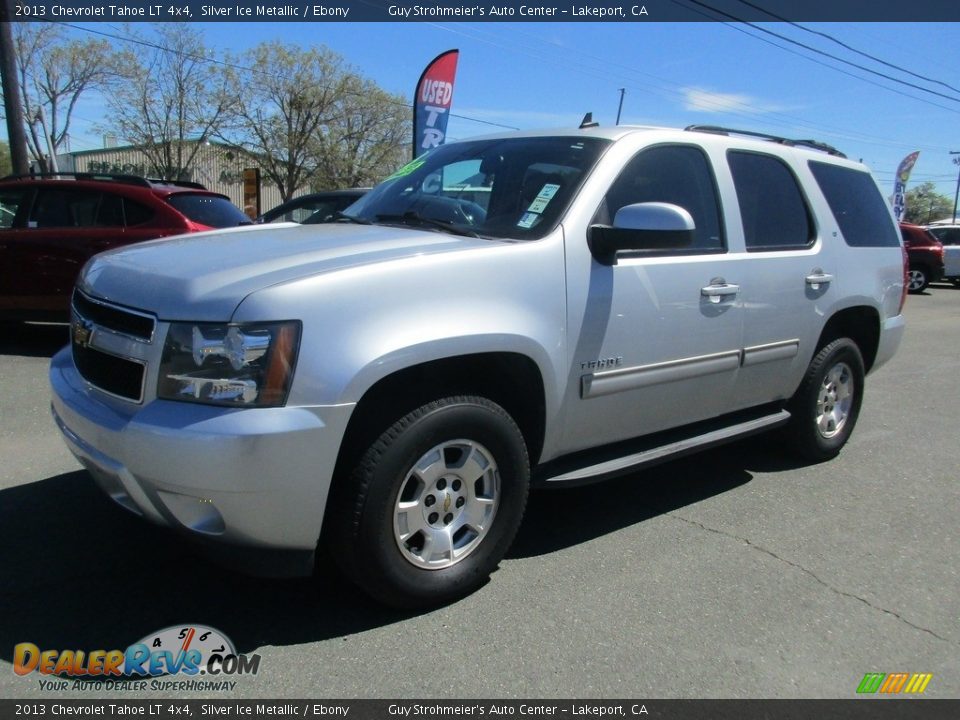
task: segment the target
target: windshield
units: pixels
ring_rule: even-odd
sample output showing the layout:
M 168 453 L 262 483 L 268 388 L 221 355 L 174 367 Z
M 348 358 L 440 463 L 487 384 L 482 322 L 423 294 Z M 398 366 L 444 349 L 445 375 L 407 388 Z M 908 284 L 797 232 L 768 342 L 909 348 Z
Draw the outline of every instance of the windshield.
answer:
M 355 219 L 376 224 L 400 224 L 491 238 L 536 239 L 542 237 L 555 227 L 573 196 L 609 142 L 601 139 L 570 137 L 529 137 L 461 142 L 439 147 L 405 165 L 349 208 L 346 215 Z

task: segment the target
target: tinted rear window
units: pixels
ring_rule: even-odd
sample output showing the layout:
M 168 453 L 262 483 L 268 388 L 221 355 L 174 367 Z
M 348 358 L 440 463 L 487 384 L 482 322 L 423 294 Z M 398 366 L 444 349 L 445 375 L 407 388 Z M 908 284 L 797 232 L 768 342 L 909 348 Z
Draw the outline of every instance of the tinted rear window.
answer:
M 901 243 L 887 205 L 871 176 L 866 172 L 822 162 L 810 162 L 810 168 L 828 203 L 847 244 L 856 247 L 876 247 L 897 246 Z
M 214 195 L 181 193 L 173 195 L 167 198 L 167 202 L 192 221 L 215 228 L 234 227 L 243 224 L 251 224 L 250 219 L 226 198 Z

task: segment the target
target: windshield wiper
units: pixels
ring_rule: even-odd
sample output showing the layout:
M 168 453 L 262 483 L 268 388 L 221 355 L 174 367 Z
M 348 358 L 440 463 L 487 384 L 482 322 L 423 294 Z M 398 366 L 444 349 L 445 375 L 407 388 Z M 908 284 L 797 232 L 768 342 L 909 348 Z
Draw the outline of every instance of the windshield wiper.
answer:
M 357 224 L 368 225 L 372 224 L 371 221 L 347 214 L 341 211 L 336 211 L 334 214 L 334 221 L 346 221 Z
M 414 226 L 423 226 L 436 228 L 456 235 L 477 238 L 481 237 L 477 232 L 453 224 L 453 222 L 430 217 L 426 217 L 419 214 L 415 211 L 407 211 L 401 214 L 380 214 L 376 215 L 376 222 L 397 223 Z

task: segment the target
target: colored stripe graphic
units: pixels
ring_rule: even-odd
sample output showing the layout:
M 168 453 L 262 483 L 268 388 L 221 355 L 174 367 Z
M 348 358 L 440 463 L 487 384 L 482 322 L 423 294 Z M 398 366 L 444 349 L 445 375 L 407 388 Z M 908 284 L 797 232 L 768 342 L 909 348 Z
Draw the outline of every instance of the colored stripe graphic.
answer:
M 885 694 L 897 694 L 901 693 L 918 694 L 923 693 L 932 678 L 933 673 L 866 673 L 855 691 L 859 694 L 871 694 L 879 692 Z
M 903 692 L 916 694 L 923 693 L 932 678 L 932 673 L 914 673 Z
M 900 692 L 909 676 L 907 673 L 890 673 L 887 677 L 880 689 L 879 693 L 894 694 Z
M 880 687 L 885 677 L 885 673 L 866 673 L 856 691 L 858 693 L 865 693 L 869 694 L 876 693 Z

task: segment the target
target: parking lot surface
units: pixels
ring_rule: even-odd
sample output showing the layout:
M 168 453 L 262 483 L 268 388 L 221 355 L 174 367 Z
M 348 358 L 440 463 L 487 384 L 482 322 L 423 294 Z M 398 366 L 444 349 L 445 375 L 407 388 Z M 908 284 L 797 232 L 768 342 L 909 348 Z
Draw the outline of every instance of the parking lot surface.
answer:
M 170 532 L 143 523 L 105 498 L 64 447 L 50 418 L 46 368 L 51 354 L 67 340 L 64 326 L 6 326 L 0 340 L 0 698 L 90 697 L 89 692 L 41 690 L 37 674 L 19 678 L 12 670 L 14 645 L 28 641 L 43 649 L 120 649 L 169 625 L 200 624 L 219 629 L 233 640 L 239 652 L 262 656 L 258 675 L 236 678 L 235 697 L 421 698 L 718 697 L 852 697 L 865 672 L 933 673 L 926 697 L 960 697 L 960 489 L 958 485 L 960 409 L 960 291 L 944 284 L 907 299 L 908 328 L 898 356 L 869 379 L 857 431 L 839 458 L 821 465 L 800 465 L 779 450 L 775 436 L 755 438 L 607 483 L 576 489 L 535 492 L 514 547 L 486 587 L 458 603 L 415 615 L 381 608 L 334 577 L 293 581 L 259 581 L 213 565 Z M 148 691 L 122 697 L 172 696 Z

